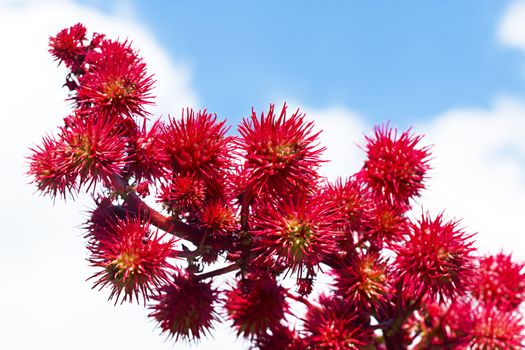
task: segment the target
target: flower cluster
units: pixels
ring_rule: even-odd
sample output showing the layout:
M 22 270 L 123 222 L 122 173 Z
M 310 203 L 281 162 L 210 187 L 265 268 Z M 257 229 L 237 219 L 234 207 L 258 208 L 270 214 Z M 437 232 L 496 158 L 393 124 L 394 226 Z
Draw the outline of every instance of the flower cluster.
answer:
M 516 349 L 523 348 L 525 324 L 520 309 L 525 299 L 525 264 L 504 253 L 482 256 L 474 250 L 473 234 L 460 227 L 458 221 L 411 207 L 425 188 L 429 168 L 430 148 L 422 144 L 422 136 L 409 131 L 399 132 L 388 124 L 379 125 L 365 140 L 366 159 L 360 171 L 345 178 L 329 181 L 318 174 L 324 149 L 319 143 L 319 133 L 305 114 L 270 105 L 268 112 L 253 112 L 239 123 L 236 136 L 224 120 L 205 110 L 184 109 L 180 115 L 155 120 L 149 112 L 154 81 L 130 41 L 116 41 L 96 33 L 90 36 L 83 24 L 77 24 L 50 38 L 50 54 L 69 69 L 65 86 L 73 109 L 54 135 L 48 135 L 30 151 L 28 174 L 40 192 L 51 197 L 73 197 L 82 191 L 91 193 L 96 204 L 85 226 L 94 287 L 110 289 L 110 298 L 117 302 L 136 302 L 149 305 L 150 317 L 170 340 L 194 341 L 210 334 L 216 322 L 228 322 L 240 337 L 248 338 L 257 349 L 396 349 Z M 333 280 L 326 291 L 318 292 L 322 273 Z M 219 284 L 227 274 L 233 273 L 225 288 Z M 294 305 L 302 303 L 303 313 Z

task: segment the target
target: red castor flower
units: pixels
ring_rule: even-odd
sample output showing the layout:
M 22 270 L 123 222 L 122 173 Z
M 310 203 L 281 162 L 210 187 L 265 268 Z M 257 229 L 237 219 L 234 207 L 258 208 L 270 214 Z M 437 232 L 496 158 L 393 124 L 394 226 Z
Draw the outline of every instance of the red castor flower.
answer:
M 89 259 L 91 266 L 103 268 L 91 277 L 96 279 L 94 287 L 102 288 L 108 286 L 112 289 L 109 299 L 115 298 L 116 304 L 123 293 L 122 302 L 128 300 L 132 302 L 141 297 L 145 303 L 155 290 L 169 281 L 169 276 L 174 268 L 167 259 L 172 256 L 172 250 L 174 239 L 165 239 L 156 232 L 150 233 L 147 222 L 143 222 L 138 218 L 127 217 L 123 219 L 117 219 L 114 223 L 110 223 L 112 235 L 104 235 L 102 240 L 90 243 L 89 248 L 91 252 Z M 97 237 L 93 234 L 92 238 Z
M 376 253 L 348 255 L 343 264 L 334 269 L 335 279 L 335 286 L 337 289 L 337 294 L 344 298 L 344 300 L 366 311 L 377 310 L 381 309 L 386 302 L 387 291 L 389 290 L 387 275 L 387 263 Z
M 50 137 L 44 137 L 42 141 L 42 145 L 32 150 L 32 154 L 29 158 L 29 168 L 28 175 L 32 177 L 32 181 L 43 194 L 54 198 L 58 195 L 65 198 L 67 193 L 71 194 L 77 191 L 76 174 L 71 173 L 68 168 L 69 162 L 65 152 L 67 145 L 62 139 L 58 141 Z
M 273 331 L 278 329 L 282 326 L 281 322 L 288 311 L 289 307 L 285 297 L 286 290 L 277 284 L 275 278 L 264 273 L 255 275 L 251 274 L 245 279 L 238 282 L 236 288 L 225 292 L 225 305 L 228 315 L 237 331 L 238 335 L 242 335 L 246 337 L 257 335 L 265 335 L 268 330 Z
M 248 192 L 257 195 L 269 192 L 279 194 L 289 190 L 308 189 L 318 178 L 317 169 L 321 163 L 320 156 L 324 148 L 318 146 L 318 133 L 313 132 L 313 122 L 305 122 L 304 114 L 300 114 L 298 110 L 287 119 L 286 112 L 286 103 L 279 116 L 274 113 L 274 105 L 270 105 L 268 114 L 261 113 L 260 119 L 253 110 L 250 119 L 243 119 L 238 128 L 240 135 L 239 145 L 245 158 L 244 169 L 244 175 L 247 179 L 246 187 Z
M 195 112 L 191 109 L 186 109 L 181 119 L 177 119 L 171 118 L 165 128 L 162 138 L 163 145 L 162 150 L 170 163 L 170 168 L 176 174 L 181 174 L 185 175 L 192 174 L 198 179 L 205 181 L 212 181 L 223 178 L 224 171 L 230 167 L 232 148 L 231 144 L 232 138 L 225 136 L 228 129 L 225 125 L 225 121 L 217 121 L 216 116 L 209 113 L 206 110 Z
M 321 295 L 319 299 L 320 306 L 313 305 L 309 306 L 304 322 L 304 327 L 307 336 L 305 340 L 308 345 L 307 349 L 329 349 L 338 350 L 349 349 L 358 350 L 371 343 L 372 331 L 364 322 L 358 318 L 358 313 L 350 303 L 345 303 L 341 298 Z
M 88 239 L 88 247 L 92 246 L 96 246 L 105 242 L 113 240 L 117 234 L 115 228 L 119 226 L 116 225 L 118 219 L 125 220 L 127 216 L 127 213 L 124 208 L 113 204 L 110 198 L 102 197 L 95 201 L 96 208 L 89 212 L 90 216 L 89 220 L 85 224 L 84 228 L 86 229 L 87 233 L 84 237 Z
M 274 267 L 282 266 L 294 273 L 306 270 L 312 271 L 321 261 L 327 255 L 335 251 L 336 243 L 336 238 L 338 234 L 334 222 L 339 218 L 324 201 L 324 197 L 308 197 L 303 194 L 280 204 L 276 209 L 271 203 L 257 212 L 253 221 L 254 249 L 259 255 L 259 260 Z
M 404 236 L 408 230 L 408 222 L 404 214 L 405 210 L 400 207 L 383 202 L 373 204 L 368 217 L 367 226 L 364 231 L 364 236 L 370 240 L 378 239 L 385 243 L 389 246 L 393 243 L 398 242 L 403 239 Z
M 54 37 L 50 37 L 49 44 L 49 51 L 55 59 L 61 63 L 63 62 L 67 67 L 72 69 L 80 66 L 83 62 L 87 49 L 85 45 L 86 37 L 86 29 L 80 22 L 68 28 L 62 30 Z
M 206 188 L 205 183 L 194 175 L 179 175 L 167 184 L 162 184 L 160 188 L 160 193 L 157 200 L 164 205 L 166 209 L 172 212 L 179 213 L 190 211 L 195 211 L 203 205 L 206 198 Z
M 122 43 L 105 39 L 97 49 L 89 51 L 86 57 L 87 72 L 79 78 L 80 87 L 76 98 L 82 109 L 91 111 L 96 116 L 102 115 L 121 116 L 131 117 L 135 116 L 144 117 L 148 115 L 144 106 L 151 104 L 152 95 L 150 94 L 154 81 L 151 75 L 147 75 L 145 63 L 137 55 L 128 42 Z
M 151 308 L 153 311 L 149 316 L 155 319 L 159 324 L 161 330 L 177 341 L 181 338 L 189 341 L 201 338 L 204 335 L 212 328 L 213 324 L 217 319 L 214 304 L 217 298 L 217 293 L 211 286 L 211 284 L 197 279 L 193 276 L 181 273 L 174 276 L 172 281 L 160 288 L 160 293 L 154 297 L 156 302 Z
M 410 198 L 416 197 L 424 187 L 423 182 L 426 178 L 426 172 L 430 169 L 428 164 L 430 153 L 428 147 L 417 148 L 422 136 L 414 136 L 410 134 L 410 130 L 402 133 L 398 138 L 397 131 L 387 124 L 375 128 L 375 133 L 373 137 L 366 136 L 366 145 L 367 159 L 358 176 L 381 198 L 392 204 L 397 203 L 407 205 Z
M 325 189 L 324 194 L 341 216 L 341 229 L 349 233 L 356 231 L 363 231 L 367 225 L 372 207 L 371 199 L 369 195 L 361 182 L 354 177 L 350 177 L 343 182 L 340 178 L 334 183 L 329 183 Z
M 98 118 L 89 118 L 85 119 L 77 118 L 75 123 L 63 128 L 61 136 L 63 144 L 67 145 L 62 152 L 67 159 L 67 170 L 78 182 L 79 186 L 86 184 L 88 189 L 95 186 L 98 182 L 103 182 L 106 186 L 110 186 L 112 177 L 116 175 L 121 175 L 129 161 L 126 148 L 127 140 L 122 134 L 115 130 L 115 124 L 119 123 L 119 118 L 102 117 Z
M 480 303 L 489 303 L 505 311 L 512 311 L 518 309 L 525 299 L 525 263 L 512 262 L 512 256 L 501 253 L 479 258 L 479 271 L 472 289 L 472 294 Z
M 516 312 L 510 312 L 499 310 L 498 308 L 488 305 L 478 305 L 472 312 L 469 318 L 463 325 L 463 330 L 469 340 L 466 349 L 473 350 L 516 350 L 523 349 L 523 343 L 525 339 L 524 331 L 525 327 L 522 316 Z
M 213 201 L 215 202 L 208 203 L 201 209 L 199 226 L 211 234 L 212 237 L 219 238 L 227 236 L 231 236 L 232 232 L 235 230 L 237 221 L 232 209 L 223 203 Z
M 136 134 L 129 138 L 130 158 L 130 171 L 134 176 L 137 181 L 145 180 L 152 181 L 161 179 L 166 173 L 165 165 L 166 159 L 163 153 L 158 151 L 161 147 L 161 142 L 160 137 L 162 133 L 163 125 L 160 121 L 155 121 L 149 130 L 146 129 L 146 120 L 144 120 L 142 128 L 138 130 Z
M 472 254 L 474 249 L 470 240 L 474 234 L 467 234 L 460 229 L 457 221 L 444 222 L 442 214 L 438 215 L 433 221 L 428 214 L 423 214 L 420 221 L 411 225 L 407 240 L 399 244 L 395 248 L 397 254 L 395 266 L 399 272 L 399 277 L 403 285 L 403 290 L 407 295 L 412 297 L 426 294 L 430 299 L 442 301 L 446 298 L 451 298 L 465 292 L 472 282 L 474 275 L 474 258 Z

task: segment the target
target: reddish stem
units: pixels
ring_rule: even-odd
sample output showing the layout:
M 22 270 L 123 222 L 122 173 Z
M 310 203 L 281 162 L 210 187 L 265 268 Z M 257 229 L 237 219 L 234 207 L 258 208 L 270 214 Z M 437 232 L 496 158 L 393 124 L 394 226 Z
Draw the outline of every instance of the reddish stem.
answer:
M 238 270 L 240 267 L 236 262 L 232 264 L 225 267 L 207 272 L 196 276 L 197 280 L 200 280 L 209 278 L 224 274 Z

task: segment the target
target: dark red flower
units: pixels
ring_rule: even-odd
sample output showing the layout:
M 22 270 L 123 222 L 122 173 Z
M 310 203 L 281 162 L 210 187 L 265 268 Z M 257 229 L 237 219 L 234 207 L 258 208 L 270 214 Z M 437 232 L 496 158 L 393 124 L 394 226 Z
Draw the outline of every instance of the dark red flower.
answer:
M 312 305 L 309 307 L 304 320 L 304 328 L 307 334 L 306 341 L 310 349 L 331 349 L 336 350 L 351 349 L 358 350 L 371 343 L 372 331 L 366 324 L 359 319 L 359 315 L 351 303 L 346 303 L 340 298 L 321 295 L 319 299 L 319 306 Z
M 333 206 L 333 210 L 341 217 L 338 223 L 339 228 L 342 232 L 343 248 L 352 249 L 355 242 L 353 242 L 354 234 L 362 233 L 369 226 L 370 216 L 372 208 L 372 202 L 367 190 L 359 180 L 354 177 L 350 177 L 343 182 L 340 178 L 333 184 L 329 183 L 324 190 L 323 194 L 329 204 Z
M 137 55 L 128 42 L 122 43 L 105 39 L 101 42 L 99 48 L 90 51 L 86 57 L 87 72 L 79 78 L 80 85 L 78 92 L 77 100 L 83 109 L 87 109 L 97 115 L 125 116 L 129 117 L 138 116 L 144 117 L 148 114 L 145 110 L 145 106 L 151 103 L 152 96 L 150 92 L 154 82 L 151 75 L 147 75 L 145 63 Z
M 166 159 L 165 155 L 160 151 L 162 144 L 161 140 L 162 130 L 164 126 L 160 120 L 155 121 L 149 130 L 146 129 L 146 118 L 142 127 L 136 134 L 129 138 L 130 158 L 130 170 L 138 181 L 145 179 L 151 181 L 161 179 L 166 173 L 165 167 Z
M 124 220 L 128 215 L 124 208 L 113 204 L 109 198 L 103 197 L 95 201 L 96 207 L 89 212 L 90 216 L 84 227 L 88 233 L 84 237 L 88 239 L 88 246 L 96 246 L 99 244 L 115 239 L 117 234 L 115 228 L 119 226 L 116 224 L 119 219 Z
M 87 51 L 85 44 L 86 39 L 86 29 L 80 22 L 70 27 L 63 29 L 54 37 L 50 37 L 49 44 L 49 51 L 56 60 L 60 63 L 64 62 L 67 67 L 70 68 L 78 67 L 82 62 Z
M 401 207 L 392 205 L 384 202 L 374 202 L 369 213 L 367 225 L 364 231 L 364 236 L 371 240 L 375 239 L 379 239 L 389 245 L 392 243 L 398 242 L 403 239 L 408 230 L 408 222 L 404 214 L 405 210 Z
M 75 123 L 63 128 L 60 136 L 64 145 L 63 156 L 67 160 L 66 168 L 71 178 L 76 180 L 80 186 L 86 184 L 89 189 L 100 181 L 107 185 L 111 184 L 111 178 L 115 175 L 121 175 L 129 161 L 126 148 L 127 140 L 114 126 L 120 121 L 115 118 L 103 117 L 98 118 L 77 119 Z
M 424 187 L 423 182 L 426 178 L 426 172 L 430 169 L 428 164 L 430 153 L 428 147 L 417 148 L 422 136 L 414 136 L 410 134 L 410 130 L 402 133 L 398 138 L 397 131 L 387 124 L 376 127 L 374 137 L 366 137 L 366 145 L 367 159 L 362 169 L 359 173 L 360 178 L 381 198 L 392 204 L 408 204 L 409 199 L 418 195 Z
M 89 246 L 91 254 L 89 260 L 92 266 L 102 268 L 90 278 L 96 278 L 94 286 L 102 288 L 109 285 L 112 290 L 109 299 L 115 298 L 116 304 L 123 293 L 122 302 L 137 300 L 142 297 L 144 303 L 152 295 L 153 291 L 169 281 L 169 274 L 174 268 L 167 259 L 172 256 L 173 238 L 167 239 L 157 233 L 150 233 L 148 222 L 143 222 L 138 218 L 127 217 L 123 219 L 118 219 L 113 223 L 108 223 L 111 227 L 112 235 L 100 236 L 92 235 L 102 240 L 92 241 Z
M 76 178 L 76 174 L 71 173 L 68 168 L 69 164 L 69 160 L 65 153 L 67 145 L 63 140 L 56 140 L 47 136 L 42 139 L 42 145 L 32 150 L 32 154 L 29 158 L 29 168 L 28 175 L 32 177 L 32 181 L 43 194 L 47 194 L 54 198 L 58 195 L 64 198 L 69 193 L 76 192 L 77 188 Z
M 153 311 L 149 316 L 157 320 L 162 331 L 167 333 L 176 340 L 182 338 L 188 340 L 198 339 L 209 331 L 217 319 L 217 314 L 215 310 L 214 304 L 217 298 L 217 293 L 211 286 L 211 284 L 197 279 L 193 276 L 186 274 L 178 274 L 173 277 L 173 281 L 165 285 L 160 289 L 160 293 L 154 298 L 157 303 L 150 307 Z
M 264 335 L 269 330 L 275 330 L 282 326 L 280 323 L 286 313 L 288 312 L 289 306 L 285 298 L 286 290 L 277 284 L 275 278 L 263 273 L 256 275 L 252 274 L 245 279 L 238 282 L 236 288 L 225 292 L 225 307 L 228 313 L 228 317 L 232 320 L 238 334 L 247 337 L 254 335 Z
M 523 349 L 523 343 L 525 340 L 525 326 L 523 322 L 523 318 L 519 313 L 503 311 L 489 305 L 480 305 L 473 310 L 469 318 L 464 324 L 464 332 L 469 340 L 467 347 L 470 350 L 492 350 Z
M 324 257 L 335 250 L 337 233 L 335 229 L 334 221 L 338 218 L 329 206 L 325 205 L 324 197 L 308 197 L 301 193 L 294 198 L 284 202 L 275 207 L 270 202 L 256 213 L 253 221 L 254 249 L 259 255 L 259 259 L 271 265 L 278 266 L 282 265 L 294 272 L 301 272 L 304 268 L 311 270 L 319 264 Z
M 285 104 L 278 118 L 274 113 L 274 105 L 270 105 L 268 114 L 261 113 L 260 119 L 253 110 L 250 119 L 243 119 L 238 128 L 241 137 L 239 144 L 245 158 L 244 169 L 247 191 L 254 194 L 277 193 L 306 188 L 307 190 L 318 178 L 317 169 L 321 163 L 320 156 L 324 148 L 318 146 L 318 133 L 313 133 L 313 122 L 306 122 L 303 114 L 297 111 L 287 118 Z
M 160 192 L 158 199 L 167 209 L 173 212 L 179 212 L 192 211 L 196 210 L 202 206 L 206 197 L 206 188 L 204 182 L 193 175 L 178 175 L 170 183 L 161 185 Z
M 335 285 L 337 289 L 337 294 L 341 296 L 347 301 L 354 305 L 367 311 L 380 309 L 385 304 L 387 292 L 389 288 L 387 277 L 387 262 L 381 258 L 378 253 L 369 253 L 365 255 L 361 254 L 347 256 L 342 265 L 334 269 L 335 279 Z
M 489 303 L 505 311 L 512 311 L 518 309 L 525 299 L 525 263 L 513 262 L 510 254 L 499 253 L 497 254 L 479 258 L 478 274 L 472 289 L 472 295 L 482 303 Z
M 466 291 L 474 276 L 474 262 L 472 254 L 474 249 L 470 240 L 473 235 L 467 234 L 459 228 L 457 221 L 444 222 L 443 215 L 438 215 L 433 221 L 427 213 L 422 215 L 421 220 L 411 225 L 406 241 L 399 244 L 395 247 L 397 254 L 395 264 L 405 292 L 411 296 L 418 296 L 423 293 L 434 299 L 443 300 L 443 298 L 451 298 Z
M 181 119 L 170 118 L 165 130 L 162 138 L 163 146 L 163 151 L 171 163 L 171 168 L 175 174 L 181 174 L 185 175 L 194 174 L 197 178 L 206 182 L 213 181 L 221 181 L 224 173 L 230 166 L 232 146 L 231 145 L 231 137 L 226 137 L 227 128 L 224 121 L 219 122 L 216 117 L 205 110 L 196 112 L 190 109 L 186 109 Z
M 220 202 L 212 202 L 206 204 L 202 209 L 200 215 L 200 226 L 208 231 L 214 237 L 220 237 L 226 235 L 231 235 L 236 226 L 236 218 L 231 208 Z

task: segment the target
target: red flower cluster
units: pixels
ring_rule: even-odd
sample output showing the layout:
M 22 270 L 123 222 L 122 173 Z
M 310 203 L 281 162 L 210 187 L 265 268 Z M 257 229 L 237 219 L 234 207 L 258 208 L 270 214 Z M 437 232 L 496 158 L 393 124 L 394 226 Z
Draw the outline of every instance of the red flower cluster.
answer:
M 237 136 L 229 135 L 227 122 L 206 111 L 183 110 L 181 117 L 150 121 L 147 108 L 153 101 L 151 92 L 154 81 L 129 41 L 118 42 L 97 33 L 89 37 L 85 27 L 78 23 L 50 38 L 50 54 L 70 70 L 65 83 L 75 110 L 65 119 L 56 136 L 46 136 L 29 157 L 29 175 L 42 194 L 65 197 L 83 191 L 92 192 L 96 205 L 85 227 L 90 264 L 97 270 L 94 274 L 95 287 L 108 287 L 113 300 L 150 303 L 150 316 L 171 339 L 192 341 L 210 333 L 214 323 L 226 318 L 241 337 L 249 338 L 258 349 L 522 349 L 525 325 L 519 309 L 525 299 L 525 264 L 503 253 L 479 257 L 474 252 L 472 237 L 442 215 L 422 214 L 420 220 L 413 220 L 412 201 L 423 191 L 429 168 L 430 148 L 419 145 L 422 137 L 408 131 L 399 133 L 387 124 L 376 127 L 372 136 L 366 136 L 366 160 L 360 172 L 331 183 L 318 174 L 324 148 L 319 145 L 314 125 L 299 110 L 289 115 L 285 104 L 279 113 L 272 104 L 267 113 L 253 113 L 239 123 Z M 334 279 L 329 292 L 319 296 L 317 282 L 322 271 Z M 229 289 L 212 287 L 215 277 L 236 271 Z M 304 316 L 294 309 L 293 303 L 301 303 L 307 308 Z M 149 205 L 152 199 L 163 205 L 161 210 Z M 284 286 L 295 280 L 294 288 Z

